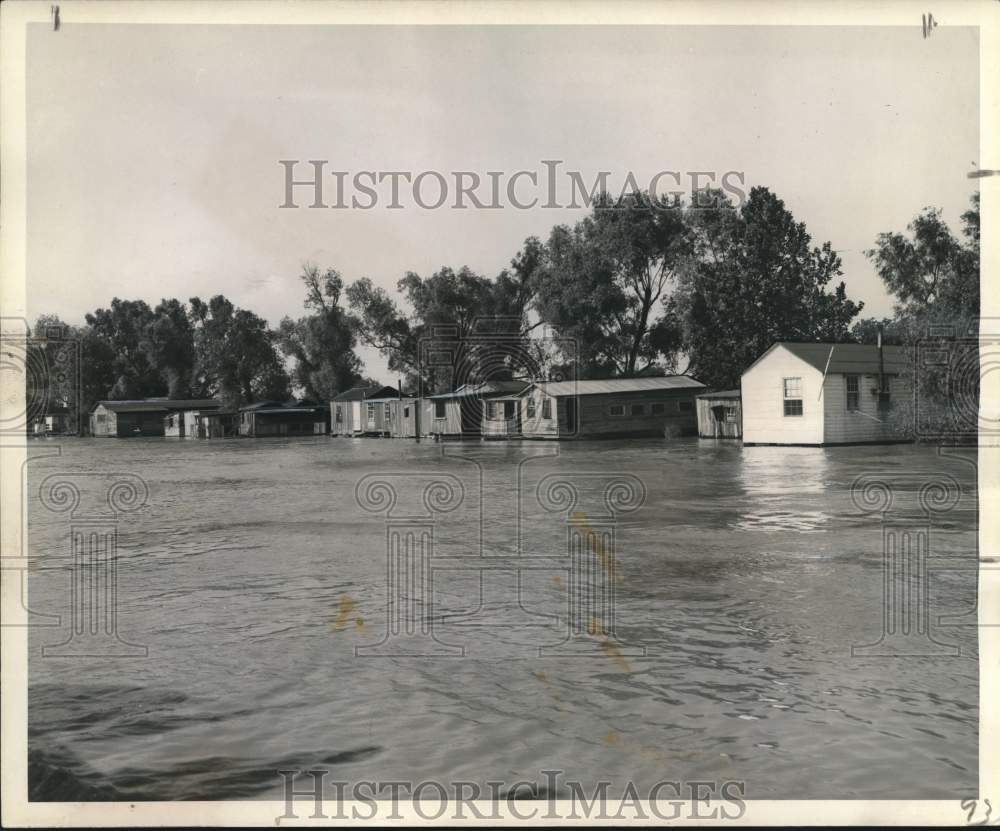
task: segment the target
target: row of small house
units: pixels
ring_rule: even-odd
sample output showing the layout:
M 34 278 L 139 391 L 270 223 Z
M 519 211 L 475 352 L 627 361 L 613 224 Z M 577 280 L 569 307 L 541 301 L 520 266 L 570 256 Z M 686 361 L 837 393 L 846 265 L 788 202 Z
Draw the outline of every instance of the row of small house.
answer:
M 265 401 L 228 411 L 216 400 L 185 400 L 101 401 L 90 415 L 90 431 L 93 436 L 168 436 L 210 438 L 241 435 L 250 437 L 314 435 L 502 439 L 506 438 L 557 439 L 652 435 L 671 437 L 696 434 L 711 438 L 743 438 L 745 444 L 795 444 L 814 445 L 896 440 L 885 415 L 893 399 L 906 393 L 907 365 L 902 348 L 863 345 L 777 342 L 744 372 L 739 390 L 709 392 L 701 382 L 684 375 L 619 379 L 568 381 L 490 381 L 462 386 L 451 392 L 415 398 L 388 386 L 363 386 L 346 391 L 328 403 L 301 399 L 291 402 Z

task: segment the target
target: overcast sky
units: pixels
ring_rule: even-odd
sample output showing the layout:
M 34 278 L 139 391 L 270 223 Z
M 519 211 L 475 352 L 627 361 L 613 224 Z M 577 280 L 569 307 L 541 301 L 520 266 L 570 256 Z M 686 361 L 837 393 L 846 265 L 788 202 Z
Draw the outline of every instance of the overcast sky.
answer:
M 975 184 L 965 176 L 979 160 L 977 30 L 939 27 L 925 40 L 918 26 L 903 28 L 372 27 L 64 25 L 56 33 L 45 23 L 28 27 L 28 301 L 31 316 L 48 311 L 74 323 L 113 298 L 206 297 L 221 293 L 276 325 L 282 316 L 302 314 L 301 265 L 307 261 L 340 270 L 348 282 L 365 275 L 389 289 L 409 269 L 426 276 L 446 264 L 492 275 L 506 266 L 529 234 L 545 237 L 554 224 L 575 221 L 584 211 L 567 209 L 422 210 L 406 197 L 403 210 L 278 210 L 284 197 L 282 159 L 326 159 L 330 170 L 540 171 L 542 159 L 559 159 L 591 180 L 598 170 L 611 170 L 614 183 L 633 170 L 641 183 L 659 171 L 743 171 L 747 184 L 771 187 L 819 244 L 829 239 L 842 256 L 849 297 L 866 301 L 865 314 L 889 314 L 892 304 L 862 253 L 882 230 L 901 230 L 924 205 L 940 206 L 955 229 Z M 369 371 L 392 383 L 381 360 L 366 350 Z

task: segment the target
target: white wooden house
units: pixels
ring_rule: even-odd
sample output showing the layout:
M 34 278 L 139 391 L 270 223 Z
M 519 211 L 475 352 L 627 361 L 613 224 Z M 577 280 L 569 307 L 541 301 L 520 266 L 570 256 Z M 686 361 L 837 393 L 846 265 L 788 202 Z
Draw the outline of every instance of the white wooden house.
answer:
M 909 436 L 901 433 L 898 419 L 893 419 L 893 405 L 910 397 L 912 389 L 912 369 L 904 347 L 848 344 L 777 342 L 761 355 L 742 375 L 741 389 L 744 444 L 813 445 L 880 443 L 909 440 Z

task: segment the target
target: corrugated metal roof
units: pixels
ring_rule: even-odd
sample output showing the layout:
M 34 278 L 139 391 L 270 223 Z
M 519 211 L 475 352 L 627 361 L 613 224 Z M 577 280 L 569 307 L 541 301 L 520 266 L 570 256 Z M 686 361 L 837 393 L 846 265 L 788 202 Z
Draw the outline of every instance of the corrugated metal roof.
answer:
M 552 382 L 539 382 L 534 385 L 550 396 L 563 396 L 637 392 L 663 390 L 696 389 L 704 389 L 705 385 L 691 377 L 682 375 L 653 377 L 625 378 Z
M 390 397 L 394 398 L 398 397 L 398 391 L 393 388 L 386 385 L 372 385 L 355 387 L 344 392 L 335 397 L 332 401 L 339 402 L 357 401 L 364 400 L 376 397 Z
M 441 393 L 427 397 L 436 400 L 443 400 L 467 398 L 491 398 L 501 396 L 519 394 L 530 386 L 530 382 L 523 381 L 490 381 L 478 384 L 469 384 L 463 385 L 453 392 Z
M 741 390 L 737 389 L 733 389 L 735 390 L 717 391 L 703 394 L 696 396 L 700 399 L 737 399 L 741 398 Z
M 877 346 L 872 344 L 848 344 L 779 342 L 780 345 L 821 372 L 853 374 L 872 374 L 879 372 L 879 351 Z M 885 372 L 896 373 L 907 372 L 911 367 L 905 346 L 883 346 L 883 364 Z
M 95 404 L 95 408 L 102 405 L 113 412 L 133 412 L 146 411 L 150 412 L 183 410 L 218 409 L 222 403 L 214 399 L 178 399 L 150 398 L 152 399 L 128 400 L 109 400 L 99 401 Z

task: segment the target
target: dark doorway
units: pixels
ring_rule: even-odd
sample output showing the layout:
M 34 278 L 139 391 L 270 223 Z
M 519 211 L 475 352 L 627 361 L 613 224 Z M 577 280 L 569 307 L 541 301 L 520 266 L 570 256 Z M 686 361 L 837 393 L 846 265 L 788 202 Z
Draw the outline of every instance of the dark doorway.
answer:
M 576 432 L 576 412 L 577 402 L 575 398 L 566 398 L 565 402 L 566 422 L 567 432 L 571 434 Z

